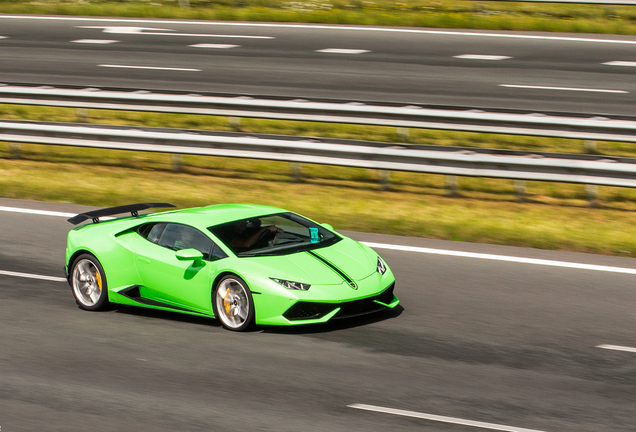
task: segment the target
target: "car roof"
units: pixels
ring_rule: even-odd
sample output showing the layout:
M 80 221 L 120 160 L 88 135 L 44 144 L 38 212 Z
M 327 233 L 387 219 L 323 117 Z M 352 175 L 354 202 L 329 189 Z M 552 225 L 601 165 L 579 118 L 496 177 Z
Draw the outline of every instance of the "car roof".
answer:
M 277 213 L 286 212 L 288 210 L 270 206 L 251 204 L 221 204 L 202 207 L 190 208 L 179 210 L 155 213 L 145 216 L 146 221 L 169 222 L 182 223 L 194 226 L 203 229 L 208 227 L 230 222 L 243 219 Z

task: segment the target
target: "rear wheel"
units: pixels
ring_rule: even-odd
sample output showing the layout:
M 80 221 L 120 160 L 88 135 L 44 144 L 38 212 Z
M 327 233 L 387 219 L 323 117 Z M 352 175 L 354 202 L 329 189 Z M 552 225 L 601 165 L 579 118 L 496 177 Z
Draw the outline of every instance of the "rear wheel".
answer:
M 86 310 L 100 310 L 105 308 L 108 304 L 107 284 L 103 268 L 97 259 L 93 256 L 89 254 L 82 254 L 73 262 L 71 273 L 71 283 L 73 294 L 79 307 Z
M 233 275 L 227 275 L 220 280 L 216 286 L 213 293 L 213 305 L 215 315 L 226 329 L 234 331 L 245 331 L 252 327 L 254 323 L 254 306 L 251 292 L 245 282 L 237 276 Z

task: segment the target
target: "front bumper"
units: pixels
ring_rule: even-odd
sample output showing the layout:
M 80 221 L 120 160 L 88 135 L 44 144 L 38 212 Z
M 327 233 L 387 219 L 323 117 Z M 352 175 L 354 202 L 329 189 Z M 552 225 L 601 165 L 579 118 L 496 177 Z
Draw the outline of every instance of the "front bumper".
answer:
M 283 317 L 292 323 L 299 324 L 306 320 L 319 320 L 327 315 L 331 315 L 330 319 L 338 319 L 347 318 L 364 315 L 395 307 L 399 302 L 394 293 L 395 282 L 391 286 L 378 295 L 356 300 L 346 302 L 336 303 L 311 302 L 301 301 L 297 302 L 284 313 Z
M 399 303 L 399 299 L 394 295 L 395 280 L 392 276 L 382 280 L 381 286 L 377 276 L 373 282 L 372 277 L 365 281 L 360 281 L 362 286 L 366 285 L 366 293 L 354 292 L 345 284 L 339 287 L 342 291 L 351 290 L 353 295 L 342 296 L 339 300 L 326 297 L 318 298 L 302 298 L 296 297 L 285 300 L 279 299 L 267 303 L 267 296 L 253 296 L 256 304 L 256 323 L 263 325 L 281 325 L 290 326 L 324 323 L 333 319 L 347 318 L 369 314 L 396 307 Z

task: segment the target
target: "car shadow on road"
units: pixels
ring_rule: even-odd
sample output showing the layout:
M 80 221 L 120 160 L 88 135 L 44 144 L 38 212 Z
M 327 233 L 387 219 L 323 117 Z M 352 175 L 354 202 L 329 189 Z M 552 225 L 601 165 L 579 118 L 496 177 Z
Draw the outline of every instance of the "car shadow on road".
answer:
M 282 334 L 312 334 L 330 332 L 358 327 L 380 322 L 396 318 L 401 315 L 404 309 L 401 305 L 399 305 L 391 310 L 386 310 L 366 315 L 334 320 L 321 324 L 316 324 L 292 326 L 255 326 L 250 332 L 256 332 Z M 122 314 L 180 322 L 212 327 L 221 328 L 222 326 L 219 320 L 213 318 L 191 315 L 168 311 L 150 309 L 124 305 L 117 305 L 112 311 Z
M 153 309 L 124 305 L 116 305 L 113 312 L 129 315 L 166 320 L 216 327 L 221 327 L 221 323 L 216 319 L 208 317 L 185 314 L 177 312 L 168 311 Z

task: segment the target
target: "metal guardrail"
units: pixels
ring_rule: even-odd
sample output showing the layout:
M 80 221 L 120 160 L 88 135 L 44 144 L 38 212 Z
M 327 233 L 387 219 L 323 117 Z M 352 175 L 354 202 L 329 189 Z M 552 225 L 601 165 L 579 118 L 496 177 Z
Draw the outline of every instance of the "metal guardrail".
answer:
M 0 141 L 167 153 L 247 158 L 353 167 L 450 175 L 561 182 L 611 186 L 636 187 L 636 159 L 494 150 L 412 145 L 401 145 L 341 140 L 309 139 L 298 137 L 268 136 L 252 136 L 241 134 L 150 128 L 133 128 L 113 126 L 93 126 L 66 124 L 0 121 Z
M 330 100 L 307 100 L 215 94 L 193 94 L 159 91 L 135 91 L 107 88 L 48 87 L 44 86 L 0 85 L 0 103 L 81 108 L 192 114 L 354 124 L 473 132 L 577 139 L 599 141 L 615 141 L 636 143 L 636 118 L 628 117 L 605 118 L 601 116 L 560 113 L 539 113 L 517 110 L 496 110 L 486 111 L 465 107 L 446 107 L 419 105 L 405 105 L 370 102 L 350 102 Z

